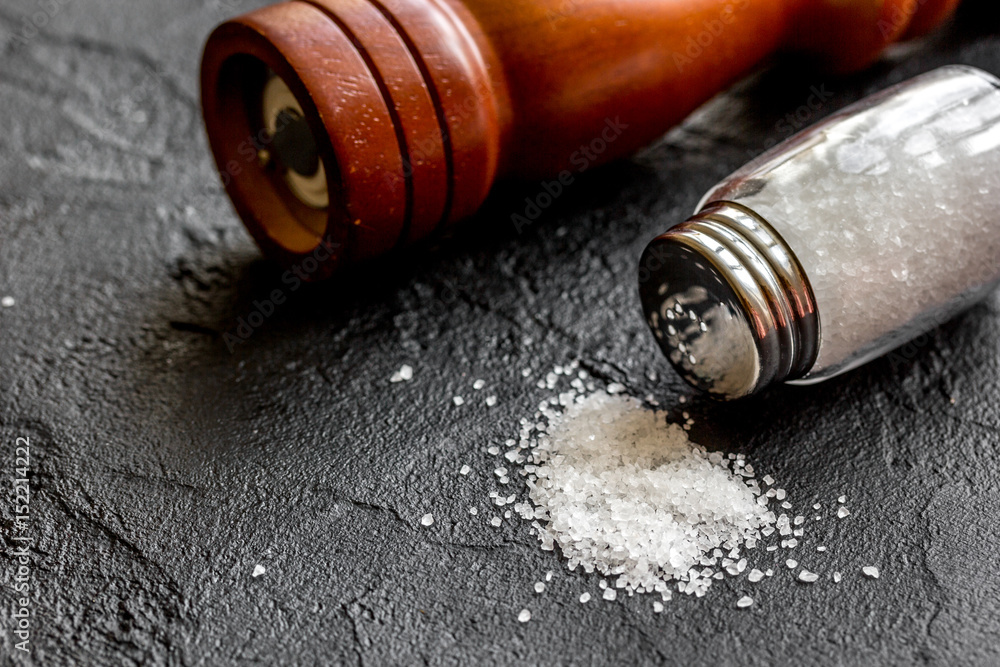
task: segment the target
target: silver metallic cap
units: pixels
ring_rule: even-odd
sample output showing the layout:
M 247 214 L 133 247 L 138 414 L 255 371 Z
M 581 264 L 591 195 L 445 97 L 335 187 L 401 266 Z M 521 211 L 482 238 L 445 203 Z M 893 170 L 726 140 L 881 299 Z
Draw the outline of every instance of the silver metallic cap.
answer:
M 819 344 L 819 322 L 812 293 L 803 269 L 777 232 L 750 210 L 732 202 L 715 202 L 704 207 L 699 213 L 653 240 L 643 253 L 639 271 L 640 296 L 646 319 L 663 352 L 680 374 L 691 384 L 721 399 L 734 399 L 754 394 L 770 384 L 802 377 L 815 362 Z

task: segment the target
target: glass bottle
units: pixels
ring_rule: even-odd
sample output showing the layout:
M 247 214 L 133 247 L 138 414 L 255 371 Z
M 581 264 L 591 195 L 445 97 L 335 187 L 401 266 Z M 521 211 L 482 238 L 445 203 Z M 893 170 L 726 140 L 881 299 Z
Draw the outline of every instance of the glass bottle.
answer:
M 686 381 L 722 399 L 752 395 L 774 382 L 815 383 L 854 368 L 941 324 L 1000 285 L 1000 79 L 972 67 L 948 66 L 925 74 L 858 102 L 788 139 L 719 183 L 704 196 L 694 216 L 650 242 L 639 264 L 640 295 L 647 321 L 663 351 Z

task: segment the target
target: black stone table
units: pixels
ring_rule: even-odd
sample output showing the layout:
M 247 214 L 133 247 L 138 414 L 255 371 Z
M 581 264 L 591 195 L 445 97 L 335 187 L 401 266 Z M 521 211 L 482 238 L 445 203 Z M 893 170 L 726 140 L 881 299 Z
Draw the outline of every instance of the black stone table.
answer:
M 874 68 L 845 79 L 774 65 L 714 101 L 639 157 L 584 174 L 531 224 L 517 231 L 509 219 L 541 190 L 534 184 L 507 186 L 451 238 L 325 284 L 299 289 L 231 353 L 223 338 L 281 283 L 281 272 L 260 259 L 217 183 L 201 127 L 196 92 L 199 49 L 212 24 L 257 4 L 248 0 L 7 1 L 0 8 L 0 293 L 16 303 L 0 310 L 0 431 L 3 502 L 2 664 L 187 665 L 751 664 L 756 665 L 999 664 L 1000 654 L 1000 297 L 994 297 L 901 352 L 817 387 L 777 389 L 753 401 L 726 406 L 692 399 L 693 436 L 710 447 L 742 453 L 786 488 L 798 512 L 846 493 L 852 516 L 813 525 L 796 554 L 825 576 L 812 586 L 780 576 L 753 586 L 744 577 L 718 582 L 702 600 L 676 594 L 662 614 L 653 614 L 651 595 L 579 604 L 581 590 L 597 591 L 597 577 L 568 573 L 557 554 L 542 551 L 523 521 L 487 524 L 495 461 L 484 449 L 517 434 L 518 421 L 552 393 L 534 385 L 552 366 L 575 360 L 604 382 L 622 382 L 637 397 L 651 393 L 677 418 L 678 398 L 688 392 L 660 356 L 640 317 L 635 284 L 637 256 L 650 238 L 689 213 L 705 189 L 775 141 L 869 93 L 943 64 L 966 63 L 1000 73 L 1000 45 L 992 2 L 968 3 L 954 22 L 924 43 L 899 49 Z M 17 537 L 29 537 L 30 656 L 15 650 Z M 23 531 L 14 525 L 17 439 L 30 441 L 30 502 Z M 404 363 L 414 368 L 412 382 L 388 382 Z M 557 573 L 542 596 L 531 588 L 549 569 Z M 734 601 L 749 591 L 758 602 L 744 611 Z M 861 576 L 863 565 L 879 566 L 878 581 Z M 515 620 L 525 606 L 534 614 L 529 624 Z M 428 511 L 437 519 L 428 529 L 418 522 Z

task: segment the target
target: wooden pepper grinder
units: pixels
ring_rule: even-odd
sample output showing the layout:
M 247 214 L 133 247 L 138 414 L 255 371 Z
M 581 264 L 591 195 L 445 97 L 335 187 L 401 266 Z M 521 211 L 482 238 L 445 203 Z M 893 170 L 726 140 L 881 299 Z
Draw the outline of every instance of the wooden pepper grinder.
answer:
M 341 266 L 374 257 L 474 213 L 498 177 L 550 179 L 626 155 L 648 143 L 778 50 L 809 55 L 836 72 L 854 70 L 873 62 L 888 43 L 922 34 L 952 13 L 959 0 L 455 0 L 293 0 L 247 13 L 220 25 L 208 39 L 202 62 L 202 105 L 210 143 L 229 197 L 264 253 L 289 266 L 304 266 L 309 279 L 323 278 Z

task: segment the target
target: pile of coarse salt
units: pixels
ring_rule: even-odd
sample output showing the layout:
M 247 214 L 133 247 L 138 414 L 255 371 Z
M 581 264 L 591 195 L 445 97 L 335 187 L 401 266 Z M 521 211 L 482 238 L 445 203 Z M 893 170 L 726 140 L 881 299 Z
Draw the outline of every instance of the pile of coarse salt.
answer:
M 742 455 L 710 454 L 690 441 L 685 430 L 631 397 L 598 389 L 591 393 L 567 391 L 540 407 L 540 421 L 522 424 L 520 447 L 530 451 L 525 467 L 531 502 L 514 506 L 520 515 L 530 521 L 547 551 L 558 545 L 571 570 L 582 567 L 584 571 L 617 577 L 613 587 L 629 592 L 658 592 L 669 600 L 672 579 L 677 581 L 680 592 L 703 596 L 713 580 L 742 573 L 748 564 L 739 551 L 744 547 L 754 548 L 763 535 L 772 534 L 779 519 L 767 507 L 767 499 Z M 792 534 L 786 516 L 780 532 Z

